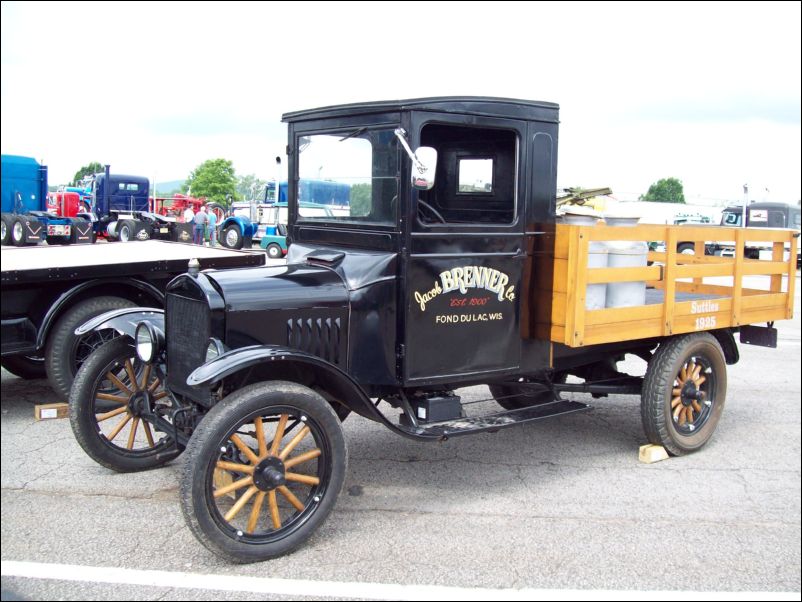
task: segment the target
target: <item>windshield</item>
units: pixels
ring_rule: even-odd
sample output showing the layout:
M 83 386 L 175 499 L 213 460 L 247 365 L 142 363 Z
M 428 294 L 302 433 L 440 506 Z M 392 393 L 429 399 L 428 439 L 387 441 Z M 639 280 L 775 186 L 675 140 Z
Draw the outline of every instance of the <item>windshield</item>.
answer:
M 306 221 L 360 222 L 376 224 L 393 224 L 395 219 L 395 210 L 398 191 L 398 145 L 392 129 L 369 130 L 365 128 L 338 133 L 304 136 L 299 138 L 298 183 L 297 198 L 299 219 Z
M 723 212 L 721 224 L 724 225 L 736 226 L 740 226 L 741 221 L 741 217 L 740 213 L 728 212 Z

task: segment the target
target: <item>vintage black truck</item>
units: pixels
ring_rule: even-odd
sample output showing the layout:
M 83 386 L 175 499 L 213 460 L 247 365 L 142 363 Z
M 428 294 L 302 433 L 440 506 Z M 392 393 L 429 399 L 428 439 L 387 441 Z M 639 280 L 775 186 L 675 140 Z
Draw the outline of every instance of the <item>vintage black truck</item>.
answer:
M 740 242 L 734 258 L 677 254 L 678 226 L 619 226 L 558 224 L 555 213 L 558 106 L 550 103 L 475 97 L 451 97 L 335 106 L 283 115 L 289 127 L 289 236 L 292 242 L 286 266 L 200 271 L 194 266 L 168 284 L 164 311 L 137 307 L 104 314 L 79 330 L 114 329 L 125 334 L 95 350 L 78 373 L 70 395 L 70 421 L 80 445 L 97 462 L 119 472 L 154 468 L 186 451 L 180 486 L 181 507 L 190 529 L 208 549 L 235 562 L 259 561 L 285 554 L 302 544 L 331 512 L 346 477 L 347 451 L 340 422 L 351 412 L 383 424 L 397 434 L 422 441 L 444 441 L 454 436 L 485 432 L 587 409 L 586 404 L 561 398 L 563 392 L 641 395 L 642 419 L 647 438 L 675 455 L 696 451 L 710 439 L 721 416 L 727 388 L 726 365 L 738 361 L 737 330 L 742 341 L 772 346 L 775 329 L 751 325 L 792 317 L 794 266 L 783 258 L 783 244 L 797 245 L 794 231 L 749 229 L 749 240 L 769 240 L 776 253 L 767 261 L 743 258 L 744 234 L 722 227 L 715 234 Z M 637 267 L 587 267 L 594 242 L 666 240 L 666 253 L 649 253 Z M 346 212 L 306 211 L 301 191 L 307 178 L 348 183 L 352 191 Z M 593 285 L 641 282 L 644 299 L 633 305 L 588 308 L 587 296 Z M 459 387 L 488 384 L 493 409 L 483 414 L 466 411 L 458 393 Z M 628 353 L 649 362 L 642 376 L 620 373 L 616 364 Z M 681 228 L 684 240 L 709 240 L 710 229 Z M 766 288 L 748 288 L 757 275 L 765 275 Z

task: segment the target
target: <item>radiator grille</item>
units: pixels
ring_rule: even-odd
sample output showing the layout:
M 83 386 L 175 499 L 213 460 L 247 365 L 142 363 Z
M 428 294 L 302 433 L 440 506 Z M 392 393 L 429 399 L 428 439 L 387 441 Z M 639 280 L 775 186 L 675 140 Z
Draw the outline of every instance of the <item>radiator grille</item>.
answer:
M 342 340 L 341 333 L 341 318 L 310 318 L 292 318 L 287 321 L 287 342 L 288 346 L 311 354 L 326 360 L 336 365 L 340 364 L 343 359 L 341 349 Z
M 190 395 L 194 390 L 186 385 L 187 376 L 204 362 L 206 349 L 210 333 L 210 310 L 207 303 L 168 293 L 166 297 L 166 312 L 167 378 L 171 390 Z

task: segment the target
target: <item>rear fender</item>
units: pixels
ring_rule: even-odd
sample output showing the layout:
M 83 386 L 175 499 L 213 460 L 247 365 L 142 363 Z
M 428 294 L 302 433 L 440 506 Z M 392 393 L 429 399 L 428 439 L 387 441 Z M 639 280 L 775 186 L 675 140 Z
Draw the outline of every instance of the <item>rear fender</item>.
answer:
M 733 331 L 730 329 L 719 329 L 710 331 L 710 333 L 714 336 L 721 346 L 724 353 L 726 364 L 731 365 L 736 364 L 739 360 L 739 351 L 735 340 Z
M 109 311 L 99 315 L 85 323 L 76 329 L 75 334 L 80 336 L 94 330 L 114 329 L 121 334 L 134 338 L 137 325 L 144 321 L 151 323 L 156 329 L 164 333 L 164 310 L 155 308 L 127 308 Z

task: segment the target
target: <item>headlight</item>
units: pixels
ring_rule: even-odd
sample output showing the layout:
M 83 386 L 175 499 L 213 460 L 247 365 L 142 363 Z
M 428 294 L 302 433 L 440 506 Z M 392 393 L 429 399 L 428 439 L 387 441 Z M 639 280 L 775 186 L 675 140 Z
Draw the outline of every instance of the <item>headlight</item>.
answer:
M 211 338 L 207 346 L 205 358 L 205 363 L 213 360 L 225 352 L 224 346 L 221 341 L 215 338 Z
M 157 356 L 161 349 L 161 344 L 163 339 L 158 330 L 150 322 L 140 322 L 137 326 L 135 332 L 135 346 L 137 355 L 142 362 L 149 363 Z

